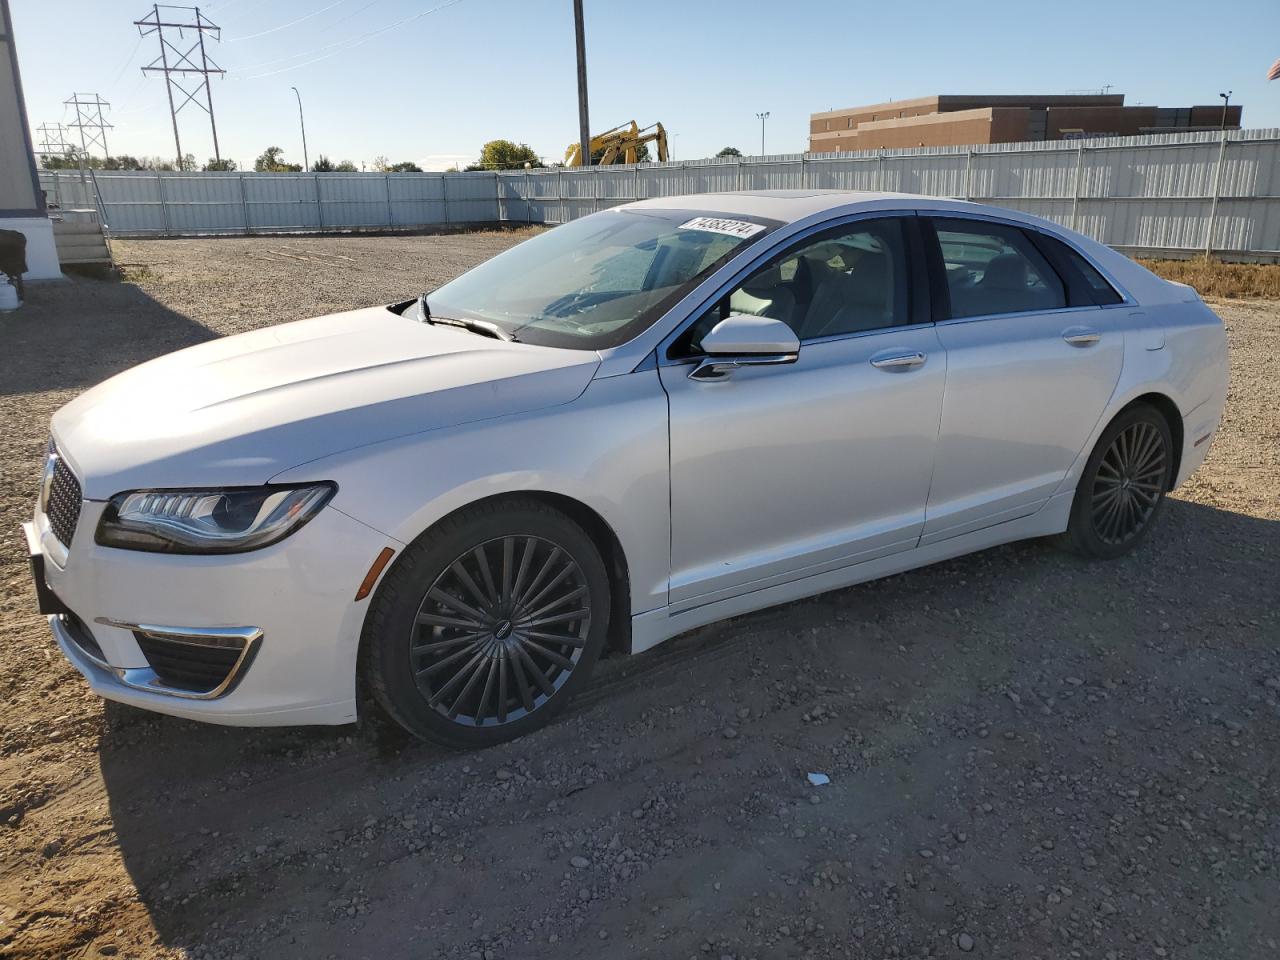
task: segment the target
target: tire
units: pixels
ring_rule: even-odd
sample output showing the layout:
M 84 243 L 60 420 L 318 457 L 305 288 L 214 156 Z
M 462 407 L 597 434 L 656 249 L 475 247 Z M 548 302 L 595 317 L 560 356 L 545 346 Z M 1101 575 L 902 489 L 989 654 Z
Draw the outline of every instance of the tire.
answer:
M 1161 412 L 1147 404 L 1137 404 L 1122 411 L 1103 432 L 1087 462 L 1074 497 L 1068 528 L 1063 537 L 1064 544 L 1073 552 L 1089 558 L 1111 559 L 1132 551 L 1145 540 L 1161 514 L 1174 469 L 1172 437 L 1168 423 Z
M 538 500 L 521 497 L 474 505 L 445 519 L 409 546 L 379 588 L 367 614 L 362 641 L 361 676 L 377 706 L 414 736 L 453 748 L 475 748 L 506 742 L 542 727 L 557 715 L 586 681 L 605 643 L 610 619 L 610 581 L 599 551 L 588 535 L 569 518 Z

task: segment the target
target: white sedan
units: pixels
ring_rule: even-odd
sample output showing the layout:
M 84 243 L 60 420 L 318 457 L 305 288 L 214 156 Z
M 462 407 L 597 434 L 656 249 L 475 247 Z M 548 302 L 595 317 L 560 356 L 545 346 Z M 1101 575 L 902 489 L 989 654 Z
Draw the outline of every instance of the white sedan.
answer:
M 63 652 L 102 696 L 156 711 L 227 724 L 344 724 L 369 702 L 419 736 L 462 747 L 505 741 L 544 724 L 581 688 L 602 652 L 638 652 L 702 624 L 1020 539 L 1056 535 L 1081 554 L 1106 559 L 1133 549 L 1149 534 L 1166 494 L 1200 465 L 1221 419 L 1229 377 L 1223 324 L 1190 287 L 1164 281 L 1103 245 L 1047 221 L 1000 208 L 904 195 L 782 191 L 657 198 L 598 213 L 542 233 L 417 299 L 273 327 L 193 347 L 138 366 L 89 391 L 57 412 L 38 505 L 27 535 L 40 602 Z

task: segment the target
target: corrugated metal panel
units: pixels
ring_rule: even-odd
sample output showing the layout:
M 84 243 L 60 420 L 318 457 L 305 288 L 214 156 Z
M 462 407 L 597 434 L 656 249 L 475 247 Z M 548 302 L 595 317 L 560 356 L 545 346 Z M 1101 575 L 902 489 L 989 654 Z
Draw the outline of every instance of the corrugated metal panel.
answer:
M 168 225 L 161 201 L 159 176 L 151 175 L 145 178 L 109 173 L 98 173 L 95 178 L 100 199 L 104 225 L 113 233 L 166 233 Z M 61 174 L 59 180 L 78 185 L 78 175 Z
M 250 229 L 256 231 L 320 229 L 325 226 L 320 208 L 318 180 L 320 175 L 256 174 L 245 174 L 242 179 Z
M 1221 195 L 1231 197 L 1280 197 L 1280 152 L 1273 143 L 1232 142 L 1226 154 L 1220 186 Z
M 881 177 L 882 160 L 877 155 L 854 158 L 828 159 L 824 157 L 809 157 L 806 162 L 809 189 L 856 190 L 877 190 Z
M 1280 236 L 1280 197 L 1267 199 L 1237 200 L 1220 200 L 1214 223 L 1213 249 L 1221 250 L 1258 251 L 1276 251 L 1276 238 Z
M 91 179 L 87 175 L 82 179 L 79 173 L 61 173 L 42 170 L 39 174 L 40 185 L 46 196 L 46 201 L 64 209 L 80 209 L 91 208 L 95 206 L 93 185 Z
M 441 224 L 446 222 L 446 205 L 444 199 L 444 177 L 440 174 L 428 174 L 409 173 L 386 175 L 385 180 L 391 201 L 391 226 L 399 227 Z
M 316 182 L 322 207 L 320 213 L 326 227 L 386 226 L 391 218 L 388 194 L 388 185 L 386 175 L 371 177 L 366 175 L 329 173 L 317 176 Z
M 170 174 L 158 179 L 158 184 L 163 192 L 164 202 L 162 216 L 167 217 L 167 231 L 174 233 L 219 232 L 244 232 L 244 205 L 240 194 L 238 177 L 222 175 L 208 176 L 201 174 Z
M 492 221 L 561 222 L 634 199 L 749 189 L 890 190 L 936 196 L 966 197 L 1050 218 L 1116 246 L 1201 251 L 1211 239 L 1216 250 L 1280 253 L 1280 129 L 1226 132 L 1214 132 L 1073 141 L 874 151 L 833 155 L 779 155 L 594 168 L 428 174 L 306 174 L 95 172 L 101 211 L 112 234 L 141 235 L 332 229 Z M 64 207 L 94 205 L 92 174 L 42 172 L 41 185 Z
M 963 197 L 965 193 L 965 172 L 967 164 L 967 156 L 948 155 L 924 158 L 900 157 L 886 157 L 881 162 L 880 182 L 882 190 L 942 197 Z
M 972 156 L 969 194 L 969 198 L 990 201 L 1017 198 L 1051 198 L 1072 197 L 1078 159 L 1076 149 L 1064 150 L 1060 146 L 1057 150 L 1023 154 L 997 153 L 976 153 Z
M 738 186 L 734 189 L 753 190 L 801 189 L 804 188 L 802 163 L 794 161 L 781 161 L 771 162 L 767 161 L 747 161 L 740 165 L 738 176 Z

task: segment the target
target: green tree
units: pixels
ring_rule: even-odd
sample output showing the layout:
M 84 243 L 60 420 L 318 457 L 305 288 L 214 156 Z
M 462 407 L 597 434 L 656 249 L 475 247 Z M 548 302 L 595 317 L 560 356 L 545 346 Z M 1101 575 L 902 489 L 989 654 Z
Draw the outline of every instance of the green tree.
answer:
M 237 165 L 235 161 L 229 158 L 217 159 L 210 158 L 203 168 L 204 171 L 219 172 L 228 172 L 238 170 Z
M 333 172 L 335 168 L 334 163 L 325 155 L 321 154 L 316 162 L 312 163 L 311 172 L 324 173 Z
M 83 163 L 79 151 L 69 150 L 61 155 L 46 155 L 41 158 L 41 168 L 48 170 L 69 170 L 78 169 L 82 167 L 100 169 L 103 161 L 90 157 L 85 157 Z
M 118 155 L 120 156 L 108 157 L 104 162 L 103 169 L 110 170 L 139 170 L 144 169 L 139 159 L 129 155 Z
M 718 157 L 743 157 L 742 153 L 737 147 L 727 146 L 719 151 L 715 156 Z
M 271 146 L 255 159 L 254 170 L 260 172 L 301 172 L 301 165 L 286 162 L 283 158 L 283 149 L 277 146 Z
M 500 139 L 487 142 L 483 147 L 478 161 L 464 168 L 469 171 L 478 170 L 521 169 L 527 166 L 534 167 L 542 167 L 543 165 L 537 154 L 526 144 L 518 144 L 510 140 Z
M 386 172 L 396 173 L 411 172 L 424 172 L 421 168 L 411 161 L 404 161 L 389 165 L 386 169 Z
M 334 166 L 334 172 L 358 172 L 358 169 L 354 162 L 347 160 L 343 160 Z

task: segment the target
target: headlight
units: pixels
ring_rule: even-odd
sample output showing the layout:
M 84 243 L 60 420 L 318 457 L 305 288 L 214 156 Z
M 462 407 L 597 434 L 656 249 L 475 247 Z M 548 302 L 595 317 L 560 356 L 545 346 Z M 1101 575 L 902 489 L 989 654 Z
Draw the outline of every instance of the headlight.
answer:
M 103 514 L 95 537 L 99 545 L 146 551 L 191 554 L 231 553 L 250 551 L 277 542 L 301 527 L 326 504 L 338 488 L 331 482 L 299 486 L 262 486 L 253 488 L 150 490 L 124 492 L 112 498 Z

